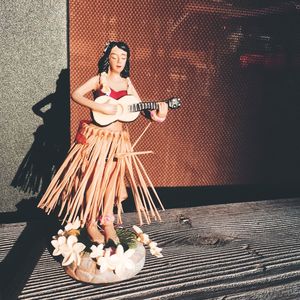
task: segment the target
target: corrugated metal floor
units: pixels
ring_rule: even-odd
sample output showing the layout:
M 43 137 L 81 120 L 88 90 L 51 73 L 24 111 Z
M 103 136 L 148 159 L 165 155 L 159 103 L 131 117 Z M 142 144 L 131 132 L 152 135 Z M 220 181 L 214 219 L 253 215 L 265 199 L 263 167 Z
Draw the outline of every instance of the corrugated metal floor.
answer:
M 147 254 L 145 266 L 139 274 L 130 280 L 116 284 L 101 286 L 85 284 L 75 281 L 66 275 L 58 262 L 51 256 L 50 235 L 56 233 L 56 228 L 48 233 L 48 227 L 42 222 L 31 223 L 5 224 L 1 225 L 0 255 L 2 279 L 2 299 L 154 299 L 263 299 L 300 299 L 300 199 L 290 199 L 206 206 L 202 207 L 168 210 L 161 215 L 166 222 L 144 226 L 143 230 L 162 246 L 164 257 L 159 259 Z M 125 214 L 125 224 L 135 224 L 136 214 Z M 181 214 L 190 219 L 192 226 L 179 222 L 177 217 Z

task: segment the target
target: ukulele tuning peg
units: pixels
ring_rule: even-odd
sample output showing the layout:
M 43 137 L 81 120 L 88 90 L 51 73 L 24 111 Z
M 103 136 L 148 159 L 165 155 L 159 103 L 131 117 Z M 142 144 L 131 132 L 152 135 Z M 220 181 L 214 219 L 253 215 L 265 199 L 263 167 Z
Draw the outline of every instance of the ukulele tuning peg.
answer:
M 169 108 L 174 109 L 178 108 L 179 106 L 180 108 L 180 99 L 176 97 L 172 97 L 174 98 L 171 98 L 167 101 Z

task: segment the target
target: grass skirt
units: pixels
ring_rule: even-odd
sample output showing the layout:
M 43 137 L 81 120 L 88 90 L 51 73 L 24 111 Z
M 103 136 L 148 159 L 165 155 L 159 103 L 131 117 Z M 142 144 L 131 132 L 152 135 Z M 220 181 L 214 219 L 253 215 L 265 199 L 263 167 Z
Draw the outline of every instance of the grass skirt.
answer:
M 108 213 L 108 209 L 113 205 L 117 206 L 118 223 L 122 223 L 121 215 L 122 211 L 122 201 L 127 198 L 125 179 L 126 178 L 132 190 L 134 200 L 140 224 L 151 222 L 151 217 L 157 220 L 161 219 L 150 193 L 148 186 L 152 189 L 153 194 L 163 210 L 162 204 L 137 154 L 133 151 L 127 130 L 119 131 L 112 131 L 87 122 L 82 122 L 79 128 L 75 141 L 72 145 L 65 160 L 53 178 L 45 193 L 37 206 L 43 209 L 49 214 L 55 209 L 57 205 L 61 207 L 57 216 L 63 217 L 63 222 L 74 222 L 78 215 L 83 225 L 89 222 L 96 221 L 100 215 L 104 216 Z

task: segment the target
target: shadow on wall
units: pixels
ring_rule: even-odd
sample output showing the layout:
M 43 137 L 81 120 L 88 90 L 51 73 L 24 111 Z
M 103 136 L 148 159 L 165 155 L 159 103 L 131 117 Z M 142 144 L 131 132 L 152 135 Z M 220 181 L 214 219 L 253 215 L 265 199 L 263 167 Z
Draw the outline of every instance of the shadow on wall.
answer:
M 43 119 L 43 124 L 39 126 L 34 133 L 34 142 L 20 165 L 16 174 L 11 183 L 12 186 L 24 192 L 35 194 L 44 192 L 50 181 L 52 176 L 56 171 L 64 159 L 69 148 L 70 114 L 70 77 L 68 69 L 63 69 L 60 73 L 56 85 L 56 91 L 35 104 L 32 109 L 35 114 Z
M 69 69 L 62 69 L 56 82 L 56 91 L 35 104 L 32 108 L 33 112 L 43 119 L 43 124 L 38 127 L 34 134 L 34 142 L 20 165 L 16 174 L 11 183 L 12 186 L 24 192 L 30 193 L 34 196 L 22 200 L 16 205 L 17 211 L 15 212 L 0 213 L 0 223 L 21 222 L 28 222 L 14 243 L 11 248 L 0 264 L 0 299 L 15 299 L 19 296 L 46 247 L 49 247 L 49 240 L 59 226 L 58 221 L 54 216 L 46 216 L 42 210 L 37 208 L 37 202 L 47 187 L 53 175 L 59 167 L 65 157 L 69 147 L 69 123 L 70 111 L 69 106 L 70 96 Z M 10 228 L 12 241 L 15 233 L 15 230 L 20 230 L 17 225 L 16 229 Z

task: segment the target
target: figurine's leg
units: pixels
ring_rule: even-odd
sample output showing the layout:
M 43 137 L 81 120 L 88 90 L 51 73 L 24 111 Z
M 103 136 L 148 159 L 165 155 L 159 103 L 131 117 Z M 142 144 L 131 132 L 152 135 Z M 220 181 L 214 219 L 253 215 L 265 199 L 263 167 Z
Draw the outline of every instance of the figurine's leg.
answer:
M 118 167 L 116 162 L 113 162 L 113 168 L 114 170 L 111 177 L 104 196 L 104 207 L 102 219 L 101 221 L 102 227 L 104 231 L 106 242 L 110 239 L 112 240 L 117 244 L 120 242 L 115 230 L 114 225 L 114 219 L 113 209 L 115 201 L 116 193 L 116 184 L 119 173 L 117 169 Z
M 102 225 L 104 230 L 105 235 L 105 239 L 107 243 L 110 240 L 114 241 L 114 242 L 116 245 L 120 243 L 119 239 L 116 233 L 116 229 L 115 231 L 113 220 L 112 222 L 107 222 L 107 223 Z
M 86 224 L 86 226 L 87 232 L 90 237 L 91 241 L 100 244 L 104 244 L 105 242 L 105 238 L 103 234 L 99 231 L 97 223 L 99 222 L 95 221 L 91 221 Z
M 91 220 L 86 222 L 86 227 L 88 235 L 89 235 L 92 242 L 95 242 L 99 244 L 104 244 L 105 242 L 105 238 L 98 228 L 98 220 Z M 88 188 L 86 192 L 86 196 L 88 199 L 90 191 Z

